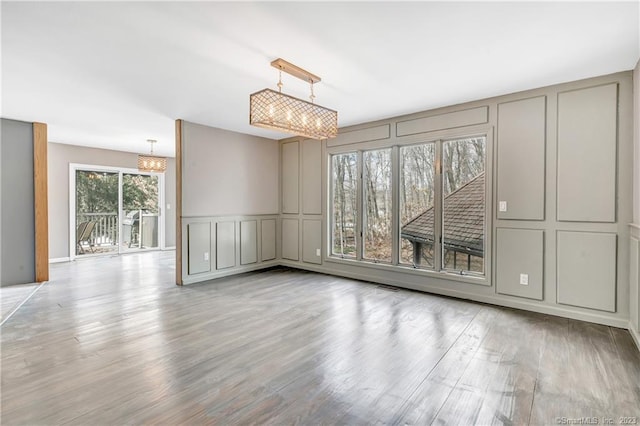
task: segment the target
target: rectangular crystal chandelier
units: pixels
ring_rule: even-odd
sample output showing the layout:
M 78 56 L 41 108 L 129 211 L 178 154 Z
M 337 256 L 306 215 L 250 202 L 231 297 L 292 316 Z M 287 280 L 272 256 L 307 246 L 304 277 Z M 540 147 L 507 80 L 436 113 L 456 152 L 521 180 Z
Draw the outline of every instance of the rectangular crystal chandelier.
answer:
M 337 112 L 314 103 L 313 84 L 320 81 L 320 78 L 300 68 L 281 59 L 277 59 L 270 64 L 281 71 L 283 71 L 309 82 L 311 86 L 311 102 L 306 101 L 281 93 L 282 83 L 280 78 L 278 85 L 280 91 L 265 89 L 250 95 L 250 124 L 256 126 L 290 133 L 315 139 L 326 139 L 336 137 L 338 128 L 337 119 Z

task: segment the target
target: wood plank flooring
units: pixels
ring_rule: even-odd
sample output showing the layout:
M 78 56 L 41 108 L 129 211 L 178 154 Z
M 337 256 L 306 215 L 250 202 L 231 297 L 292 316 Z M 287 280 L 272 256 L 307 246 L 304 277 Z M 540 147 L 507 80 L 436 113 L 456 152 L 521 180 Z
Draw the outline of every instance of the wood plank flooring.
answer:
M 563 419 L 610 418 L 618 425 L 621 417 L 635 417 L 640 423 L 640 355 L 626 330 L 408 291 L 395 291 L 372 284 L 285 268 L 247 274 L 184 287 L 174 286 L 174 252 L 155 252 L 51 265 L 51 279 L 1 327 L 1 420 L 2 425 L 39 424 L 334 424 L 556 424 Z

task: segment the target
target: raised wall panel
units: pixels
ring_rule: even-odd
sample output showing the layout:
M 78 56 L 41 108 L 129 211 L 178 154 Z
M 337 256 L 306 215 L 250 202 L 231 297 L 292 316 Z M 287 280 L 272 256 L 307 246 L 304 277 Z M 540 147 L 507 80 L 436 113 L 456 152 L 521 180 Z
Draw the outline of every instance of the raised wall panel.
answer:
M 397 136 L 404 136 L 421 133 L 479 124 L 483 124 L 488 122 L 488 107 L 480 107 L 470 109 L 409 120 L 396 123 L 396 132 Z
M 540 230 L 514 229 L 498 228 L 497 233 L 496 289 L 498 293 L 503 294 L 539 300 L 543 300 L 543 285 L 544 269 L 543 265 L 544 245 L 544 232 Z M 528 278 L 528 285 L 521 284 L 521 274 L 526 274 Z
M 276 219 L 266 219 L 261 221 L 261 260 L 264 261 L 271 260 L 276 258 Z
M 282 258 L 297 261 L 299 260 L 299 223 L 297 219 L 282 219 Z
M 322 239 L 321 230 L 321 220 L 303 220 L 303 261 L 308 263 L 321 264 L 321 243 Z
M 611 312 L 616 312 L 616 278 L 617 238 L 616 234 L 604 233 L 557 231 L 557 277 L 558 303 Z
M 188 244 L 187 242 L 188 269 L 187 273 L 190 275 L 207 272 L 211 271 L 211 223 L 192 223 L 187 225 L 187 234 Z
M 505 103 L 498 105 L 497 176 L 498 202 L 503 201 L 507 203 L 507 212 L 502 212 L 497 209 L 497 218 L 502 219 L 544 220 L 545 198 L 545 150 L 546 118 L 546 97 L 542 96 L 534 98 Z
M 332 139 L 328 139 L 326 143 L 328 147 L 371 141 L 386 139 L 390 139 L 390 127 L 389 123 L 384 125 L 377 126 L 340 133 L 339 132 L 338 136 Z
M 236 255 L 235 232 L 235 222 L 231 221 L 221 222 L 216 223 L 216 269 L 220 270 L 221 269 L 230 268 L 236 266 L 236 261 L 235 257 Z
M 251 264 L 257 262 L 257 221 L 254 220 L 250 221 L 241 221 L 240 226 L 240 261 L 241 265 Z
M 562 93 L 558 95 L 558 167 L 557 188 L 557 216 L 560 221 L 611 222 L 616 221 L 616 189 L 617 115 L 617 83 Z
M 299 210 L 299 155 L 298 157 L 299 146 L 298 142 L 291 142 L 282 144 L 282 212 L 297 214 Z
M 322 142 L 310 139 L 302 141 L 302 214 L 321 214 L 321 191 L 322 185 L 321 176 L 322 158 L 321 154 Z

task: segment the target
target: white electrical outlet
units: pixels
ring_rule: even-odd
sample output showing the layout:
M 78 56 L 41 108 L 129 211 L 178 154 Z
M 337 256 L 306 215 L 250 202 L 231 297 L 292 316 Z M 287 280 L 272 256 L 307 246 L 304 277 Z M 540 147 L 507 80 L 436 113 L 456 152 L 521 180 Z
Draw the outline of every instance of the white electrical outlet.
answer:
M 528 285 L 528 274 L 520 274 L 520 284 L 523 285 Z
M 316 249 L 316 256 L 320 256 L 321 254 L 321 253 L 320 249 Z
M 499 204 L 499 211 L 502 212 L 507 212 L 507 202 L 505 201 L 500 201 Z
M 208 261 L 209 259 L 209 252 L 204 252 L 204 261 Z

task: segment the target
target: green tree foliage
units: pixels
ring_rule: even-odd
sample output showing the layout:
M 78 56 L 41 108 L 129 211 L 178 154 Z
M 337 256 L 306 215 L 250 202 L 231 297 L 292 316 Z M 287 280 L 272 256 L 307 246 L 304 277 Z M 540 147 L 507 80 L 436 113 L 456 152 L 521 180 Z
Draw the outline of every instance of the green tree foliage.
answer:
M 78 214 L 87 213 L 114 213 L 118 211 L 118 173 L 83 171 L 76 171 L 76 209 Z M 123 207 L 124 211 L 137 210 L 143 210 L 148 213 L 158 213 L 158 180 L 157 176 L 130 174 L 123 174 Z

